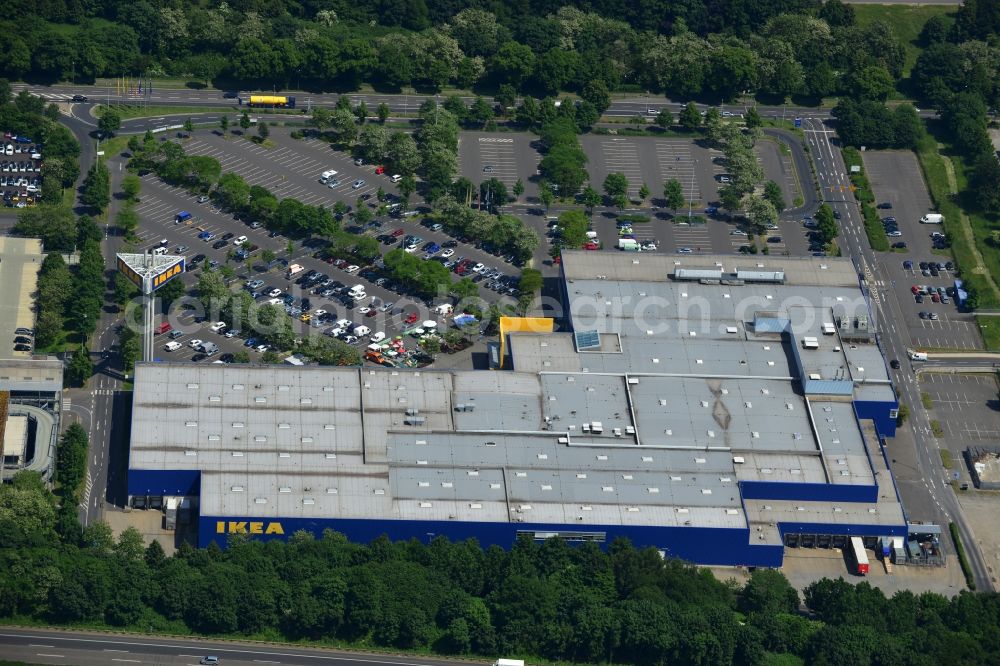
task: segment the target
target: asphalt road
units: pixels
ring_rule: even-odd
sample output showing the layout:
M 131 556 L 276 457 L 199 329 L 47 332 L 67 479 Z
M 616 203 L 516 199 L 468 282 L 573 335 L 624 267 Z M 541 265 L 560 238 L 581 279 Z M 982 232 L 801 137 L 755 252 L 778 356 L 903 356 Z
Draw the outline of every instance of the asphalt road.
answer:
M 144 101 L 151 105 L 160 106 L 180 105 L 185 106 L 232 106 L 235 111 L 243 109 L 234 100 L 223 98 L 221 90 L 201 89 L 153 88 L 152 93 L 144 98 L 119 95 L 114 87 L 70 84 L 61 84 L 50 86 L 18 83 L 12 86 L 15 93 L 25 88 L 49 101 L 69 102 L 73 95 L 85 95 L 89 101 L 79 107 L 97 103 L 140 103 Z M 623 119 L 641 116 L 648 118 L 654 116 L 663 108 L 669 109 L 676 117 L 686 102 L 673 101 L 660 96 L 637 96 L 626 98 L 613 99 L 612 104 L 604 113 L 605 117 Z M 442 100 L 442 96 L 397 94 L 349 93 L 345 95 L 356 105 L 363 99 L 373 115 L 380 102 L 387 104 L 392 114 L 415 115 L 421 103 L 432 96 Z M 312 93 L 301 91 L 284 91 L 280 93 L 296 97 L 297 107 L 307 109 L 314 105 L 333 106 L 342 95 L 335 93 Z M 762 115 L 790 118 L 809 115 L 828 115 L 828 110 L 785 105 L 773 107 L 757 107 Z M 747 107 L 740 105 L 721 105 L 721 110 L 742 113 Z M 461 97 L 468 105 L 475 101 L 475 96 Z M 244 98 L 253 91 L 240 91 Z M 707 109 L 707 105 L 699 104 L 701 110 Z M 484 96 L 487 101 L 494 102 L 490 96 Z M 270 90 L 259 94 L 273 94 Z
M 842 232 L 839 241 L 846 256 L 850 256 L 862 277 L 869 296 L 872 319 L 878 331 L 878 341 L 886 358 L 900 360 L 901 368 L 893 371 L 895 384 L 900 394 L 900 401 L 910 407 L 911 413 L 907 426 L 912 433 L 915 449 L 917 466 L 928 494 L 932 497 L 935 515 L 922 516 L 925 522 L 934 521 L 945 527 L 951 521 L 958 525 L 970 561 L 977 586 L 981 590 L 992 590 L 993 586 L 983 559 L 951 487 L 947 485 L 937 443 L 931 432 L 929 416 L 922 406 L 919 384 L 908 357 L 909 337 L 902 311 L 881 256 L 876 254 L 868 244 L 859 207 L 847 187 L 850 183 L 840 150 L 831 140 L 833 132 L 820 118 L 806 118 L 803 124 L 821 191 L 827 195 L 827 203 L 841 213 Z M 895 260 L 894 255 L 884 255 L 889 260 Z M 846 191 L 839 193 L 842 186 Z
M 5 659 L 22 661 L 34 664 L 72 664 L 82 666 L 125 666 L 129 664 L 196 665 L 203 656 L 212 655 L 219 657 L 220 666 L 273 664 L 292 665 L 357 666 L 368 664 L 386 666 L 453 666 L 458 662 L 420 657 L 379 655 L 328 650 L 213 641 L 209 639 L 146 638 L 86 632 L 25 629 L 9 629 L 0 632 L 0 651 Z

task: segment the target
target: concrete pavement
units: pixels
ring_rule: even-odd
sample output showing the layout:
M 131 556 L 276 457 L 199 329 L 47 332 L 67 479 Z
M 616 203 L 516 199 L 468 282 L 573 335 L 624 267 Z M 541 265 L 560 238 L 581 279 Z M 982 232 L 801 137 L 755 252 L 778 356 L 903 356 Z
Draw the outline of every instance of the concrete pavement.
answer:
M 946 483 L 938 445 L 932 434 L 929 416 L 922 406 L 919 383 L 908 359 L 909 335 L 903 324 L 903 313 L 880 258 L 868 245 L 860 209 L 848 187 L 850 182 L 840 150 L 831 141 L 832 131 L 821 118 L 806 118 L 803 125 L 821 192 L 832 194 L 826 201 L 841 214 L 841 235 L 839 239 L 844 255 L 852 258 L 870 298 L 871 318 L 878 332 L 878 343 L 887 359 L 900 359 L 902 368 L 893 372 L 895 384 L 900 395 L 900 402 L 908 405 L 911 411 L 909 421 L 900 436 L 912 435 L 915 455 L 915 466 L 923 485 L 918 491 L 932 498 L 933 502 L 929 507 L 930 515 L 907 515 L 908 520 L 919 519 L 937 522 L 944 526 L 951 521 L 956 523 L 962 536 L 978 588 L 982 590 L 992 590 L 993 586 L 981 552 L 951 488 Z M 914 510 L 907 503 L 904 491 L 904 508 L 908 511 Z

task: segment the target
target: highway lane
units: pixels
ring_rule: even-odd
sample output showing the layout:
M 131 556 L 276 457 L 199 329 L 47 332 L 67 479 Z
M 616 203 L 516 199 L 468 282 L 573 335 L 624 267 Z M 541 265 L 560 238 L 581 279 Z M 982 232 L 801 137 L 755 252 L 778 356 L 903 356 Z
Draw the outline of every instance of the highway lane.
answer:
M 69 102 L 73 95 L 85 95 L 88 99 L 86 104 L 115 103 L 149 104 L 156 106 L 205 106 L 216 107 L 231 106 L 234 113 L 243 111 L 235 100 L 223 98 L 223 91 L 212 89 L 183 89 L 154 87 L 149 96 L 143 97 L 120 95 L 114 87 L 71 84 L 60 84 L 49 86 L 19 83 L 12 86 L 15 93 L 25 89 L 50 101 Z M 639 116 L 650 118 L 664 108 L 669 109 L 676 117 L 686 102 L 673 101 L 661 96 L 646 96 L 614 98 L 610 107 L 604 112 L 604 117 L 624 119 Z M 423 102 L 429 98 L 443 99 L 444 95 L 381 94 L 380 93 L 345 93 L 354 106 L 364 100 L 373 116 L 379 103 L 386 103 L 394 115 L 414 116 Z M 830 110 L 786 105 L 782 106 L 758 106 L 759 112 L 764 116 L 790 119 L 807 115 L 827 117 Z M 295 96 L 298 109 L 307 109 L 317 105 L 332 107 L 342 95 L 335 93 L 313 93 L 302 91 L 284 91 L 280 94 Z M 721 105 L 722 110 L 740 114 L 747 110 L 747 105 Z M 470 104 L 475 100 L 475 96 L 462 96 L 463 101 Z M 240 95 L 245 98 L 253 92 L 241 90 Z M 700 110 L 708 109 L 709 105 L 697 104 Z M 492 96 L 483 96 L 488 102 L 493 103 Z M 268 91 L 260 94 L 274 94 Z
M 928 493 L 933 499 L 938 515 L 921 517 L 928 521 L 932 520 L 943 525 L 953 521 L 958 525 L 979 590 L 992 590 L 993 586 L 983 558 L 951 487 L 946 484 L 938 446 L 931 432 L 929 415 L 922 405 L 918 381 L 908 358 L 909 331 L 902 323 L 905 319 L 888 276 L 876 254 L 868 244 L 859 207 L 849 189 L 850 182 L 840 149 L 831 142 L 832 131 L 821 118 L 806 118 L 803 123 L 820 188 L 827 202 L 841 214 L 842 233 L 839 240 L 845 255 L 850 256 L 862 276 L 870 298 L 872 319 L 878 332 L 878 342 L 887 358 L 900 360 L 901 370 L 893 371 L 895 384 L 900 394 L 900 401 L 911 408 L 909 424 L 915 444 L 917 463 Z
M 110 666 L 129 664 L 196 665 L 204 655 L 218 656 L 222 666 L 241 665 L 254 666 L 264 664 L 339 666 L 453 666 L 457 663 L 476 663 L 466 661 L 460 662 L 411 656 L 397 656 L 337 651 L 324 649 L 182 638 L 127 636 L 92 632 L 13 628 L 0 630 L 0 651 L 5 659 L 20 660 L 35 664 L 73 664 L 83 666 Z

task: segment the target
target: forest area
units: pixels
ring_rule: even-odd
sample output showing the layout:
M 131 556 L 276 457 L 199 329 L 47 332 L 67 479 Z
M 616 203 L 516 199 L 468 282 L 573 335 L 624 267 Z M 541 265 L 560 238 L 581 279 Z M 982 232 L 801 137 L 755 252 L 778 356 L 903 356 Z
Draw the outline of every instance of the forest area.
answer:
M 988 664 L 1000 661 L 1000 596 L 964 592 L 950 599 L 936 594 L 900 592 L 889 598 L 868 583 L 822 580 L 807 588 L 802 599 L 778 570 L 755 570 L 745 586 L 717 580 L 708 570 L 663 557 L 654 549 L 637 550 L 626 541 L 616 541 L 603 550 L 593 542 L 573 547 L 562 540 L 520 540 L 509 550 L 441 538 L 393 543 L 384 536 L 368 544 L 351 543 L 331 530 L 318 539 L 302 531 L 287 541 L 259 542 L 234 534 L 226 549 L 181 547 L 169 558 L 156 541 L 149 544 L 131 527 L 115 538 L 105 522 L 81 528 L 72 509 L 64 511 L 36 474 L 24 471 L 0 489 L 0 622 L 130 629 L 168 634 L 225 636 L 480 657 L 513 656 L 562 662 L 651 665 L 672 664 L 827 664 L 831 665 Z M 78 484 L 73 455 L 68 454 L 57 469 L 66 484 Z

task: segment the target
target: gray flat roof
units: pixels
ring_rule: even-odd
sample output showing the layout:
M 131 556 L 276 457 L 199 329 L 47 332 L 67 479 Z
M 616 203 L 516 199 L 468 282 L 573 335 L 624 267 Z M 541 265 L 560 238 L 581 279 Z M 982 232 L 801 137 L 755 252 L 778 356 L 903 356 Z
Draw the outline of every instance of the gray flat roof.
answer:
M 63 386 L 62 374 L 63 370 L 63 364 L 61 360 L 51 357 L 30 357 L 21 359 L 0 359 L 0 390 L 5 390 L 13 392 L 22 392 L 61 393 Z
M 599 330 L 580 351 L 573 333 L 510 335 L 514 372 L 143 363 L 136 370 L 130 469 L 201 470 L 201 511 L 205 515 L 531 521 L 583 524 L 688 524 L 746 526 L 737 483 L 749 481 L 871 486 L 881 472 L 868 459 L 879 457 L 875 434 L 859 427 L 852 406 L 853 389 L 860 385 L 870 399 L 886 400 L 891 387 L 878 348 L 868 343 L 847 343 L 831 328 L 838 316 L 862 316 L 868 311 L 852 265 L 845 260 L 718 258 L 725 271 L 784 282 L 703 283 L 671 279 L 676 262 L 671 257 L 606 253 L 568 253 L 564 258 L 574 331 Z M 805 391 L 801 371 L 831 390 Z
M 721 269 L 728 274 L 743 271 L 783 271 L 786 284 L 805 286 L 857 286 L 858 274 L 850 259 L 775 256 L 698 255 L 694 256 L 638 253 L 640 254 L 625 254 L 610 252 L 591 252 L 579 250 L 563 250 L 561 260 L 563 273 L 567 280 L 590 279 L 600 279 L 610 281 L 651 281 L 662 280 L 679 269 Z

